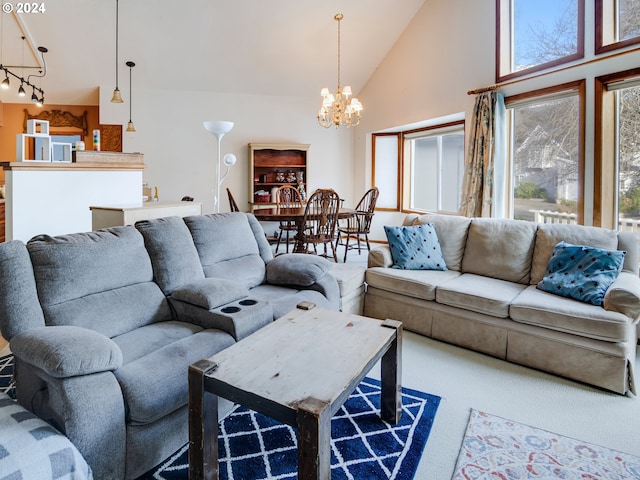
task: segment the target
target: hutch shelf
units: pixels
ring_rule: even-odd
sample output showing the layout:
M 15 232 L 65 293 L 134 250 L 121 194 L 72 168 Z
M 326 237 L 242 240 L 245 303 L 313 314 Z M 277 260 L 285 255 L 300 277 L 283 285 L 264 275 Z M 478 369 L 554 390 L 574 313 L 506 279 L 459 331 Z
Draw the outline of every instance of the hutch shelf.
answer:
M 306 193 L 307 181 L 308 152 L 310 145 L 306 144 L 267 144 L 249 143 L 250 173 L 250 185 L 249 189 L 251 212 L 256 208 L 273 206 L 271 194 L 278 186 L 287 185 L 302 186 Z

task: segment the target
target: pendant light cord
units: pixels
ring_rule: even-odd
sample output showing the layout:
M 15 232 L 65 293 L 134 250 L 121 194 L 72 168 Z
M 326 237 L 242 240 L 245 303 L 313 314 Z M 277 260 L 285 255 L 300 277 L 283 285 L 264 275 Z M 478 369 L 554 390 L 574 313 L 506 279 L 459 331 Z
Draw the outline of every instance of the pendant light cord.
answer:
M 118 41 L 119 33 L 118 35 L 119 29 L 119 2 L 120 1 L 116 0 L 116 37 L 115 41 L 116 57 L 116 70 L 115 68 L 116 76 L 116 89 L 118 89 Z

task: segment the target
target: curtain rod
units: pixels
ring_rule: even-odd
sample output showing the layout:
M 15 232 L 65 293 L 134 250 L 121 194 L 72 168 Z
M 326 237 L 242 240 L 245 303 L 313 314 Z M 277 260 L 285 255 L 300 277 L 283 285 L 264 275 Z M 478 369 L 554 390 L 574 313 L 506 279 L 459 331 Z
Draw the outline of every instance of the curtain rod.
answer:
M 467 94 L 472 95 L 482 93 L 487 91 L 496 90 L 503 87 L 538 78 L 583 66 L 624 55 L 640 51 L 640 47 L 635 47 L 635 48 L 618 52 L 605 56 L 598 57 L 587 61 L 572 65 L 566 66 L 562 68 L 533 75 L 529 77 L 521 78 L 507 82 L 500 83 L 468 91 Z

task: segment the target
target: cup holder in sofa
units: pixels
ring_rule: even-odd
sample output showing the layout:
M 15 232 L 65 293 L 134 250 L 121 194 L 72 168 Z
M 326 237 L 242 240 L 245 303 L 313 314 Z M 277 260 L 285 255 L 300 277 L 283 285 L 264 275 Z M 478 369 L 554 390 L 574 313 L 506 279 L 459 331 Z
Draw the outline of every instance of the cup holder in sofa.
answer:
M 240 305 L 245 306 L 249 306 L 257 304 L 258 302 L 257 300 L 249 299 L 245 299 L 247 300 L 242 300 L 238 302 Z
M 240 307 L 232 306 L 226 306 L 228 307 L 223 307 L 221 310 L 221 312 L 229 314 L 238 312 L 242 309 Z

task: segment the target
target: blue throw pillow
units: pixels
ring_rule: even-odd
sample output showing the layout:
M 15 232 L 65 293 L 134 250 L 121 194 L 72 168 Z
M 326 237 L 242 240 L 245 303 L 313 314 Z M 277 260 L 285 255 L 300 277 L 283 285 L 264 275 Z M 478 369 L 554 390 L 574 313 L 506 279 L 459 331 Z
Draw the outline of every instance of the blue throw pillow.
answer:
M 602 305 L 606 291 L 618 276 L 622 268 L 625 252 L 614 250 L 605 250 L 593 247 L 569 244 L 565 242 L 560 242 L 555 246 L 547 268 L 546 274 L 536 287 L 544 291 L 599 306 Z
M 389 244 L 393 261 L 393 268 L 415 270 L 447 270 L 446 264 L 443 258 L 438 238 L 433 224 L 429 223 L 427 224 L 412 226 L 384 226 L 385 231 Z

